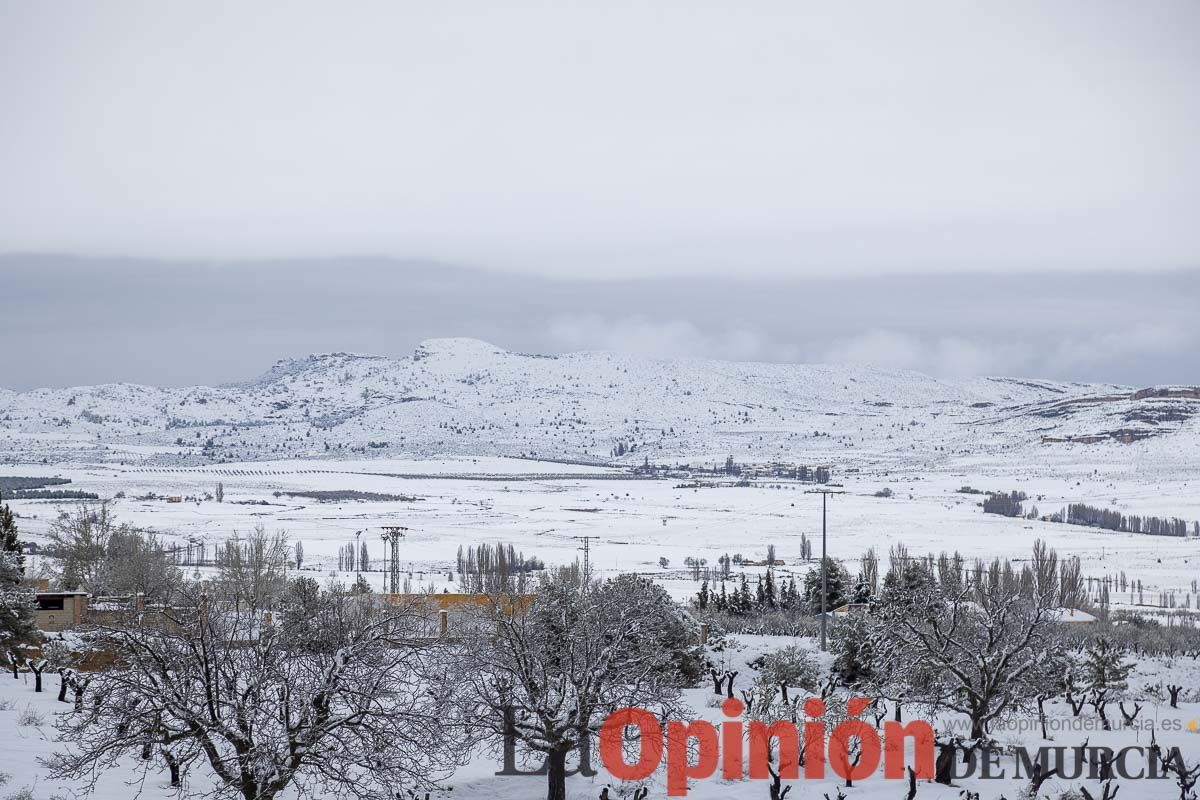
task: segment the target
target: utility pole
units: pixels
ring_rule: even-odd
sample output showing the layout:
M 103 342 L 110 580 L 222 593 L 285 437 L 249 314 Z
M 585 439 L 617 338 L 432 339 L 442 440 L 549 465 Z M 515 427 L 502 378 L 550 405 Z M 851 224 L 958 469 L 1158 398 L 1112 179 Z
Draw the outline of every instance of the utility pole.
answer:
M 405 536 L 409 528 L 402 526 L 383 526 L 382 538 L 389 544 L 389 564 L 390 594 L 396 594 L 400 593 L 399 544 L 400 540 Z
M 809 490 L 805 493 L 822 494 L 822 544 L 821 575 L 821 623 L 820 627 L 821 635 L 820 647 L 823 652 L 827 650 L 827 628 L 828 620 L 827 608 L 828 586 L 827 553 L 827 499 L 830 494 L 845 494 L 843 490 L 830 488 L 831 484 L 825 488 Z
M 586 589 L 590 580 L 590 540 L 599 540 L 599 536 L 588 536 L 583 536 L 571 537 L 582 542 L 583 560 L 583 584 Z

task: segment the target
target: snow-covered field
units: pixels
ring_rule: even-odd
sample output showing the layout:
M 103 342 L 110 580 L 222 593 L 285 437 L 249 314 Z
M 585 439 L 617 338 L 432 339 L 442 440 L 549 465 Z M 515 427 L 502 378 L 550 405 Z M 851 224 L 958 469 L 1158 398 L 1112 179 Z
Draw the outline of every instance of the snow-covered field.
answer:
M 1041 739 L 1036 717 L 1018 717 L 997 728 L 993 735 L 1003 745 L 1022 744 L 1035 755 L 1039 747 L 1077 748 L 1086 742 L 1090 747 L 1150 747 L 1151 733 L 1162 748 L 1178 747 L 1189 761 L 1200 755 L 1200 734 L 1195 730 L 1200 713 L 1200 697 L 1193 691 L 1173 710 L 1154 687 L 1168 682 L 1200 687 L 1200 662 L 1188 658 L 1170 663 L 1157 659 L 1140 659 L 1128 683 L 1143 707 L 1136 728 L 1124 728 L 1114 710 L 1114 731 L 1104 731 L 1089 710 L 1077 719 L 1062 699 L 1047 703 L 1049 740 Z M 4 731 L 0 757 L 0 797 L 19 796 L 14 793 L 28 787 L 35 798 L 68 797 L 81 786 L 60 780 L 37 761 L 58 749 L 53 726 L 56 715 L 71 713 L 69 704 L 56 703 L 57 676 L 47 676 L 45 692 L 35 694 L 31 676 L 0 675 L 0 730 Z M 493 754 L 480 750 L 457 773 L 438 797 L 477 800 L 534 800 L 545 795 L 545 778 L 538 776 L 495 776 L 502 766 Z M 978 774 L 960 779 L 951 787 L 921 781 L 917 797 L 938 800 L 962 799 L 962 792 L 978 792 L 981 798 L 1017 797 L 1028 784 L 1027 774 L 1020 773 L 1015 758 L 1005 757 L 1000 764 L 1005 779 L 984 779 Z M 131 759 L 120 769 L 108 770 L 97 782 L 95 798 L 111 800 L 133 796 L 149 798 L 173 796 L 165 773 L 145 769 L 143 763 Z M 755 671 L 747 664 L 758 656 L 792 643 L 812 650 L 813 640 L 782 637 L 736 636 L 713 658 L 721 667 L 739 671 L 739 686 L 751 686 Z M 730 781 L 718 774 L 691 782 L 687 796 L 703 800 L 768 797 L 768 782 L 756 780 Z M 907 788 L 903 782 L 875 775 L 844 790 L 849 798 L 880 800 L 903 797 Z M 1134 800 L 1163 800 L 1180 796 L 1174 782 L 1170 779 L 1119 781 L 1122 797 Z M 685 699 L 697 719 L 718 723 L 726 720 L 710 684 L 685 691 Z M 825 778 L 784 781 L 794 789 L 790 797 L 836 797 L 842 782 L 830 771 Z M 606 785 L 617 783 L 603 770 L 593 778 L 578 776 L 568 778 L 568 800 L 594 800 Z M 1055 797 L 1082 784 L 1099 797 L 1101 783 L 1084 773 L 1076 779 L 1050 778 L 1039 796 Z M 196 796 L 208 787 L 199 769 L 185 781 L 185 796 Z M 647 782 L 653 798 L 666 797 L 664 766 Z M 1129 772 L 1141 770 L 1145 763 L 1130 756 Z M 816 654 L 826 669 L 830 658 Z
M 50 473 L 73 480 L 69 487 L 109 497 L 118 520 L 157 531 L 175 541 L 217 542 L 260 525 L 303 543 L 307 571 L 334 578 L 338 548 L 362 534 L 378 570 L 382 568 L 381 525 L 403 525 L 411 529 L 402 546 L 402 563 L 415 585 L 446 588 L 459 546 L 503 542 L 549 563 L 567 563 L 580 556 L 581 536 L 597 537 L 590 543 L 593 568 L 600 574 L 634 571 L 655 575 L 681 600 L 698 589 L 683 561 L 689 557 L 715 562 L 726 552 L 761 561 L 771 543 L 786 563 L 780 573 L 808 570 L 799 560 L 801 536 L 820 537 L 822 499 L 802 483 L 766 479 L 749 486 L 679 488 L 678 481 L 639 479 L 625 472 L 491 458 L 426 461 L 264 462 L 205 468 L 125 468 L 109 465 L 50 469 L 22 465 L 8 469 L 15 474 Z M 1103 501 L 1140 514 L 1170 509 L 1200 518 L 1197 481 L 1139 483 L 1105 473 L 1072 479 L 1034 478 L 1008 473 L 993 477 L 956 470 L 941 475 L 846 476 L 844 492 L 829 500 L 828 545 L 830 554 L 851 566 L 871 546 L 883 558 L 893 544 L 903 544 L 916 554 L 960 551 L 966 558 L 1026 557 L 1037 538 L 1082 560 L 1085 577 L 1119 576 L 1143 582 L 1146 604 L 1156 604 L 1158 591 L 1175 591 L 1181 606 L 1200 572 L 1200 539 L 1103 532 L 1083 527 L 982 514 L 979 496 L 956 491 L 965 485 L 994 490 L 1022 489 L 1045 514 L 1074 501 Z M 72 501 L 12 501 L 24 536 L 36 542 Z M 319 501 L 287 492 L 350 490 L 416 498 L 410 501 Z M 224 488 L 224 502 L 201 499 L 220 482 Z M 891 499 L 873 496 L 885 486 L 894 490 Z M 168 502 L 170 496 L 202 498 L 191 502 Z M 382 571 L 366 575 L 382 587 Z M 1128 603 L 1130 596 L 1113 596 L 1115 605 Z M 136 500 L 153 492 L 162 499 Z
M 1131 514 L 1200 519 L 1200 435 L 1190 388 L 1165 397 L 1118 387 L 994 379 L 954 382 L 869 368 L 664 362 L 598 353 L 548 358 L 506 353 L 479 342 L 441 339 L 402 361 L 341 355 L 281 363 L 257 382 L 232 387 L 176 389 L 113 386 L 0 395 L 0 475 L 67 478 L 70 484 L 48 488 L 92 492 L 109 501 L 118 521 L 149 529 L 180 546 L 213 545 L 261 525 L 304 545 L 303 573 L 323 580 L 353 581 L 354 573 L 338 572 L 338 548 L 362 538 L 374 563 L 364 578 L 383 588 L 381 526 L 410 528 L 401 548 L 402 570 L 416 588 L 452 589 L 459 547 L 502 542 L 552 565 L 576 560 L 587 537 L 592 569 L 601 576 L 633 571 L 652 576 L 683 602 L 700 588 L 685 562 L 697 558 L 712 566 L 725 554 L 761 561 L 774 544 L 781 574 L 801 579 L 815 564 L 799 557 L 805 535 L 819 558 L 822 503 L 812 484 L 766 477 L 741 485 L 722 475 L 688 479 L 638 476 L 632 468 L 642 463 L 713 465 L 732 455 L 741 463 L 783 462 L 830 466 L 841 494 L 828 498 L 828 549 L 853 572 L 868 547 L 883 559 L 899 543 L 916 555 L 960 552 L 966 559 L 1026 558 L 1038 538 L 1081 562 L 1084 577 L 1140 580 L 1144 593 L 1113 592 L 1112 605 L 1161 615 L 1159 593 L 1174 592 L 1178 606 L 1200 607 L 1193 585 L 1200 576 L 1200 538 L 1153 537 L 982 513 L 978 491 L 1023 491 L 1043 515 L 1078 502 Z M 38 799 L 70 791 L 35 761 L 56 747 L 51 731 L 57 675 L 35 696 L 27 679 L 0 678 L 0 772 L 11 775 L 0 796 L 29 785 Z M 1179 681 L 1193 692 L 1177 712 L 1146 694 L 1143 718 L 1157 720 L 1158 740 L 1200 757 L 1200 738 L 1186 727 L 1200 712 L 1198 662 L 1142 659 L 1130 686 Z M 496 777 L 493 757 L 481 754 L 455 776 L 453 797 L 527 800 L 545 792 L 540 778 Z M 11 500 L 23 539 L 38 542 L 75 501 Z M 99 797 L 162 796 L 167 792 L 162 774 L 129 788 L 139 775 L 131 769 L 104 776 Z M 922 785 L 918 798 L 957 798 L 964 787 L 987 799 L 1018 796 L 1021 784 L 969 779 L 957 788 Z M 1146 732 L 1073 730 L 1056 734 L 1055 746 L 1148 744 Z M 720 658 L 750 677 L 746 662 L 793 639 L 743 636 Z M 767 797 L 763 783 L 736 785 L 716 778 L 696 783 L 690 795 L 703 799 Z M 1122 800 L 1178 797 L 1174 784 L 1141 782 L 1123 787 Z M 904 786 L 874 779 L 854 788 L 852 797 L 900 798 Z M 709 687 L 686 695 L 698 718 L 721 719 Z M 571 778 L 570 798 L 596 798 L 606 778 Z M 790 798 L 836 796 L 834 780 L 798 784 Z M 362 491 L 401 498 L 321 501 L 305 492 Z M 1056 797 L 1070 782 L 1049 782 L 1042 792 Z M 1056 701 L 1051 713 L 1067 719 L 1070 710 Z M 1012 737 L 1037 746 L 1036 733 Z

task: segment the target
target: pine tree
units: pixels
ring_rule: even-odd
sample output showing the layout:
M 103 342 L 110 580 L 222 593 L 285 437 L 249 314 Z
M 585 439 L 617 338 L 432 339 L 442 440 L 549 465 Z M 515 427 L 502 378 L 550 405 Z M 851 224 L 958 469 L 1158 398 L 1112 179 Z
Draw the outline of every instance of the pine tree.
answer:
M 8 505 L 0 505 L 0 552 L 13 554 L 13 561 L 23 577 L 24 571 L 24 559 L 22 546 L 19 540 L 15 517 Z
M 704 610 L 708 607 L 710 599 L 708 580 L 704 579 L 697 597 L 697 608 L 700 610 Z
M 5 652 L 10 652 L 28 644 L 36 643 L 40 637 L 36 624 L 33 591 L 22 583 L 23 575 L 23 566 L 18 559 L 19 554 L 11 551 L 0 551 L 0 648 Z
M 825 569 L 827 573 L 828 595 L 826 599 L 826 610 L 831 611 L 839 607 L 847 602 L 847 590 L 848 576 L 843 565 L 831 558 L 827 558 L 825 562 Z M 812 569 L 805 575 L 804 590 L 807 601 L 815 611 L 819 611 L 821 607 L 822 583 L 821 569 Z
M 862 604 L 868 603 L 871 599 L 871 592 L 869 584 L 861 574 L 857 579 L 851 593 L 850 600 L 851 603 Z
M 836 657 L 833 669 L 845 685 L 852 687 L 859 686 L 869 681 L 873 676 L 871 639 L 868 629 L 868 619 L 865 615 L 851 614 L 843 623 L 836 627 L 834 636 Z
M 730 612 L 736 615 L 745 615 L 751 612 L 754 604 L 747 580 L 744 572 L 740 577 L 739 585 L 733 594 L 730 599 Z
M 4 504 L 0 508 L 0 648 L 9 651 L 22 645 L 36 642 L 41 638 L 36 626 L 33 590 L 23 584 L 25 563 L 14 515 L 8 505 Z
M 1134 666 L 1132 662 L 1126 662 L 1124 651 L 1109 638 L 1101 636 L 1094 640 L 1084 656 L 1082 676 L 1087 689 L 1094 693 L 1112 694 L 1122 692 L 1128 685 L 1128 677 Z

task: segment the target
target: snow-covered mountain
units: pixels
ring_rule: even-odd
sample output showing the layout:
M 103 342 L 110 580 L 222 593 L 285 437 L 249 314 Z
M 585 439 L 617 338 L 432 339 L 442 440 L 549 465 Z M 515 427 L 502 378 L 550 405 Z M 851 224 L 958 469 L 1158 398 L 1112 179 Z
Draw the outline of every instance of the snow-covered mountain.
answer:
M 410 357 L 400 359 L 340 353 L 281 361 L 254 381 L 215 387 L 163 388 L 120 384 L 18 393 L 0 390 L 0 456 L 9 461 L 113 461 L 166 464 L 192 464 L 301 457 L 499 455 L 614 463 L 711 463 L 731 454 L 740 461 L 780 461 L 864 468 L 917 467 L 971 456 L 1007 454 L 1019 458 L 1070 449 L 1083 461 L 1103 456 L 1145 459 L 1160 453 L 1176 464 L 1196 451 L 1200 389 L 1180 387 L 1153 389 L 998 378 L 943 380 L 912 372 L 861 366 L 751 363 L 698 360 L 665 361 L 608 352 L 583 352 L 551 357 L 508 352 L 476 339 L 439 339 L 423 342 Z

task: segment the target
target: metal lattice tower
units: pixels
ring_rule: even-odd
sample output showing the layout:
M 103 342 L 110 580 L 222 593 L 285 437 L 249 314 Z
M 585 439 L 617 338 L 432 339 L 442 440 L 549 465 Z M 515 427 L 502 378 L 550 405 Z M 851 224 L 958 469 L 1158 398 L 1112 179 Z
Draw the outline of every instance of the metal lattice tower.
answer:
M 596 536 L 577 536 L 572 538 L 582 541 L 583 563 L 582 562 L 583 581 L 585 588 L 590 580 L 590 541 L 594 540 L 598 541 L 600 537 Z
M 387 556 L 389 560 L 388 567 L 389 593 L 394 594 L 400 593 L 399 543 L 410 528 L 402 526 L 383 526 L 382 538 L 389 544 Z

